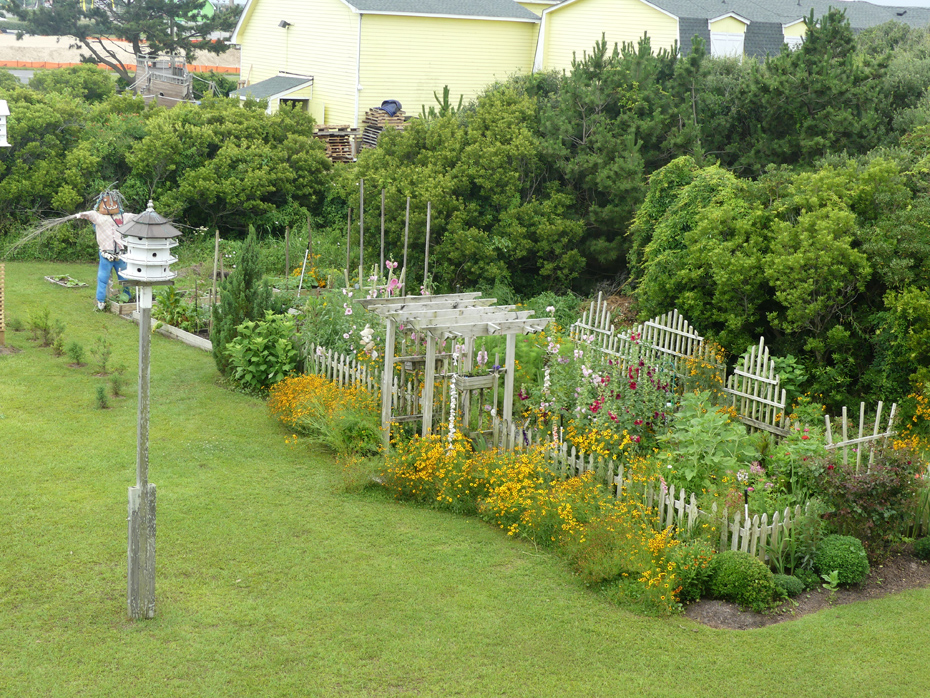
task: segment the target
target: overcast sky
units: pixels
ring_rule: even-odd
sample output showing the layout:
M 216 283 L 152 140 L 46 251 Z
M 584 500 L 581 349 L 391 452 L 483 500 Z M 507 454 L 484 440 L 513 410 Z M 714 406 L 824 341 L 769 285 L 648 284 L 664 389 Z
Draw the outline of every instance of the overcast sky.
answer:
M 923 7 L 930 8 L 930 0 L 868 0 L 870 3 L 878 5 L 894 6 L 909 7 Z M 842 4 L 842 0 L 840 0 L 840 4 Z

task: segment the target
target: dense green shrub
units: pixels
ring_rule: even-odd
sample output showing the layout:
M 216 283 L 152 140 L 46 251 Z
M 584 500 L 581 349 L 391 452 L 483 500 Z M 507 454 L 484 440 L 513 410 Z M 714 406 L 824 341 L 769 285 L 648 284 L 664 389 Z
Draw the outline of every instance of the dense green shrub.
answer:
M 780 590 L 787 597 L 793 597 L 798 595 L 804 591 L 805 587 L 805 583 L 795 575 L 775 574 L 773 579 L 776 589 Z
M 740 551 L 726 551 L 715 556 L 711 564 L 710 592 L 713 597 L 731 601 L 751 608 L 756 611 L 760 611 L 771 605 L 776 590 L 771 571 L 763 562 L 747 553 Z
M 293 319 L 286 315 L 274 315 L 271 311 L 267 311 L 264 320 L 256 321 L 247 320 L 236 328 L 237 335 L 233 341 L 226 345 L 226 351 L 229 358 L 232 380 L 248 392 L 259 393 L 296 372 L 299 355 L 295 343 L 296 327 Z
M 927 561 L 930 561 L 930 536 L 928 536 L 918 540 L 914 544 L 914 555 L 919 559 Z
M 864 548 L 860 540 L 851 536 L 831 535 L 824 538 L 819 545 L 814 558 L 814 569 L 821 574 L 829 574 L 835 570 L 839 572 L 839 583 L 844 584 L 857 584 L 864 580 L 870 570 L 868 559 Z

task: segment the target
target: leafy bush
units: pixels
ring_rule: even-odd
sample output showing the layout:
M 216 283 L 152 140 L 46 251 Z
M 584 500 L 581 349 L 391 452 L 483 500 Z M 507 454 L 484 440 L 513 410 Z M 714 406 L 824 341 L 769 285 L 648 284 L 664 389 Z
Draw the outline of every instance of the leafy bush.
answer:
M 209 307 L 205 305 L 199 305 L 196 299 L 188 301 L 182 292 L 172 285 L 155 292 L 154 306 L 152 310 L 152 317 L 169 325 L 190 332 L 196 332 L 205 328 L 209 318 Z
M 867 556 L 861 541 L 851 536 L 831 535 L 824 538 L 818 547 L 814 560 L 814 570 L 823 575 L 836 570 L 839 574 L 838 579 L 841 584 L 858 584 L 868 575 L 870 568 Z
M 73 364 L 80 366 L 84 365 L 84 350 L 82 345 L 76 341 L 70 341 L 66 347 L 66 353 Z
M 793 597 L 802 593 L 805 589 L 805 583 L 796 576 L 792 575 L 778 574 L 774 574 L 773 581 L 777 590 L 781 591 L 786 597 Z
M 713 597 L 731 601 L 759 612 L 771 605 L 775 591 L 773 575 L 766 565 L 758 559 L 743 551 L 725 551 L 714 557 L 711 563 L 711 571 L 710 592 Z
M 258 394 L 297 371 L 298 353 L 295 344 L 296 325 L 293 319 L 286 315 L 275 315 L 267 311 L 264 320 L 256 322 L 247 320 L 236 328 L 237 337 L 225 347 L 230 362 L 232 380 L 246 390 Z
M 914 556 L 921 560 L 930 561 L 930 535 L 916 541 L 913 546 Z
M 664 457 L 672 467 L 665 478 L 670 482 L 691 492 L 699 492 L 703 489 L 713 487 L 716 482 L 721 482 L 726 472 L 739 470 L 741 465 L 746 465 L 756 457 L 757 453 L 743 425 L 731 421 L 726 411 L 719 410 L 711 403 L 709 391 L 698 393 L 690 393 L 682 397 L 680 407 L 673 420 L 673 429 L 658 438 L 666 447 L 667 451 Z
M 917 477 L 918 461 L 909 451 L 888 448 L 878 451 L 869 472 L 864 467 L 857 473 L 854 464 L 847 465 L 830 463 L 826 466 L 826 477 L 820 482 L 824 498 L 833 511 L 826 516 L 829 525 L 838 534 L 856 537 L 863 541 L 872 562 L 881 560 L 894 544 L 898 543 L 905 528 L 912 520 L 921 484 Z
M 678 599 L 683 603 L 696 601 L 706 594 L 711 578 L 711 563 L 715 555 L 715 550 L 711 544 L 702 540 L 696 540 L 682 543 L 670 549 L 668 557 L 675 565 L 675 571 L 680 587 L 677 593 Z

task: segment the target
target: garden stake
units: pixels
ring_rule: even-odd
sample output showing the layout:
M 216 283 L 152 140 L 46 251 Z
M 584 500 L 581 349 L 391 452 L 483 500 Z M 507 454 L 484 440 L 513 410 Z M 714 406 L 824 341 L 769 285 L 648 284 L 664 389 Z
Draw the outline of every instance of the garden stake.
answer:
M 215 235 L 215 249 L 213 271 L 213 276 L 211 296 L 211 311 L 209 321 L 209 330 L 212 335 L 212 323 L 213 315 L 212 311 L 213 307 L 216 303 L 217 289 L 217 278 L 219 258 L 219 231 L 217 227 Z
M 297 296 L 299 298 L 301 293 L 305 270 L 306 266 L 307 258 L 309 255 L 309 246 L 305 255 L 302 267 Z
M 359 254 L 359 274 L 358 281 L 360 290 L 363 286 L 364 282 L 364 181 L 362 178 L 359 182 L 360 191 L 359 232 L 360 245 Z
M 289 290 L 289 277 L 290 273 L 289 254 L 289 225 L 285 229 L 285 291 Z
M 406 271 L 407 265 L 407 256 L 409 232 L 410 204 L 410 197 L 408 196 L 406 200 L 405 228 L 404 235 L 403 271 Z
M 382 189 L 381 196 L 381 225 L 380 256 L 379 275 L 384 268 L 385 231 L 385 189 Z
M 347 257 L 346 266 L 346 284 L 348 288 L 348 269 L 350 269 L 351 261 L 351 231 L 352 209 L 350 206 L 348 210 L 347 235 L 347 248 L 346 253 Z
M 428 272 L 429 244 L 430 240 L 431 205 L 431 202 L 428 201 L 427 210 L 426 233 L 425 253 L 424 260 L 424 271 L 423 292 L 425 296 L 427 284 Z
M 307 220 L 308 242 L 307 253 L 307 257 L 309 258 L 311 265 L 311 272 L 314 266 L 313 263 L 312 242 L 312 238 L 311 219 L 308 213 Z

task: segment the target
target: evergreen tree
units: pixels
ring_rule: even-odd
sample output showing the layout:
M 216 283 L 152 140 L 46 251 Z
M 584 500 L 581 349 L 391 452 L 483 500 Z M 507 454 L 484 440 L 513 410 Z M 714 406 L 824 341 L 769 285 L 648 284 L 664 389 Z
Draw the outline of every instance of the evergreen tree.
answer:
M 264 318 L 265 310 L 271 308 L 272 292 L 260 269 L 258 243 L 254 228 L 250 227 L 249 234 L 244 243 L 236 267 L 221 287 L 220 303 L 213 308 L 213 325 L 211 336 L 214 358 L 218 369 L 226 377 L 231 371 L 229 358 L 226 353 L 226 346 L 237 337 L 236 328 L 246 320 L 256 321 Z

